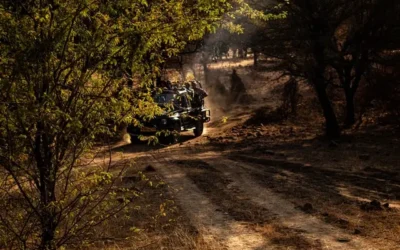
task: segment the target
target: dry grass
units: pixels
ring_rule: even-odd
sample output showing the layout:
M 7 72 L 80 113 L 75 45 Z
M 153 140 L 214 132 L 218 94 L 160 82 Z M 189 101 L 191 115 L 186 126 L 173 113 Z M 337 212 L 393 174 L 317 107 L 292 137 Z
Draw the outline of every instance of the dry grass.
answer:
M 139 234 L 135 237 L 118 242 L 112 242 L 101 244 L 96 245 L 95 249 L 120 250 L 118 249 L 131 250 L 157 250 L 161 249 L 170 250 L 176 249 L 183 250 L 223 250 L 225 247 L 218 242 L 212 239 L 205 239 L 202 237 L 193 235 L 193 232 L 188 231 L 184 228 L 177 227 L 171 232 L 160 232 L 156 235 L 157 234 L 149 234 L 143 233 Z
M 92 242 L 80 247 L 72 247 L 78 249 L 108 249 L 112 250 L 121 249 L 141 249 L 145 250 L 166 249 L 200 249 L 210 250 L 223 249 L 220 243 L 212 239 L 204 239 L 197 229 L 192 226 L 189 219 L 175 202 L 169 187 L 155 171 L 146 164 L 146 158 L 135 159 L 135 164 L 128 170 L 117 184 L 117 188 L 137 189 L 142 194 L 135 198 L 133 202 L 129 205 L 128 211 L 117 216 L 107 222 L 107 223 L 96 229 Z M 128 160 L 119 160 L 126 162 Z

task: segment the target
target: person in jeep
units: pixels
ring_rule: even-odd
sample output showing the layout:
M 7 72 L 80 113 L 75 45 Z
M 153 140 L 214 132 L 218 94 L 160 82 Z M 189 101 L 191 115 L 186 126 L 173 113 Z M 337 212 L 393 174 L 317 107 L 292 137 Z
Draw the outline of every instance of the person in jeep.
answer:
M 190 84 L 191 89 L 190 91 L 192 94 L 192 107 L 196 108 L 200 108 L 204 107 L 204 98 L 208 96 L 208 94 L 201 86 L 197 81 L 191 81 Z

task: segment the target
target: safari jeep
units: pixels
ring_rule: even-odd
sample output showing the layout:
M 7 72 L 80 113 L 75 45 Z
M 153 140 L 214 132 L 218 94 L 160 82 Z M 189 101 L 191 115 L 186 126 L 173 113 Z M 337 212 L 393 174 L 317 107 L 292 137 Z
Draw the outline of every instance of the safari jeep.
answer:
M 161 115 L 156 117 L 149 122 L 145 122 L 142 127 L 136 127 L 132 125 L 128 127 L 128 132 L 131 136 L 148 135 L 155 134 L 160 131 L 162 135 L 159 139 L 161 143 L 166 144 L 179 142 L 179 134 L 184 131 L 193 131 L 195 137 L 201 136 L 203 134 L 204 124 L 210 121 L 210 109 L 205 109 L 203 105 L 200 107 L 193 107 L 189 97 L 187 89 L 181 88 L 182 89 L 163 90 L 163 92 L 154 96 L 153 97 L 155 102 L 167 110 Z

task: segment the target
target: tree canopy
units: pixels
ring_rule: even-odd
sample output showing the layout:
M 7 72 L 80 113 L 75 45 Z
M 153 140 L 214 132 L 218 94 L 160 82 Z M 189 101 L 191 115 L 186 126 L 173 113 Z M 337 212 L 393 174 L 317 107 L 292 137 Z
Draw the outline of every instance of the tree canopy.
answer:
M 113 182 L 109 167 L 90 172 L 82 168 L 81 157 L 92 148 L 94 141 L 101 135 L 114 133 L 114 125 L 120 123 L 138 123 L 135 117 L 150 118 L 161 110 L 153 102 L 147 89 L 152 81 L 160 72 L 160 64 L 168 57 L 178 53 L 188 41 L 199 39 L 207 32 L 212 32 L 218 25 L 229 25 L 222 18 L 232 9 L 246 11 L 246 6 L 242 1 L 178 0 L 167 1 L 125 0 L 118 1 L 100 0 L 9 0 L 0 2 L 0 170 L 3 180 L 1 184 L 6 196 L 16 199 L 21 202 L 9 202 L 10 199 L 1 199 L 0 208 L 7 212 L 0 215 L 0 245 L 7 247 L 54 249 L 78 239 L 84 239 L 89 227 L 97 225 L 123 208 L 129 200 L 117 204 L 111 203 L 107 197 L 114 194 L 109 189 Z M 128 87 L 124 76 L 128 70 L 135 79 L 133 88 Z M 86 179 L 86 186 L 81 182 Z

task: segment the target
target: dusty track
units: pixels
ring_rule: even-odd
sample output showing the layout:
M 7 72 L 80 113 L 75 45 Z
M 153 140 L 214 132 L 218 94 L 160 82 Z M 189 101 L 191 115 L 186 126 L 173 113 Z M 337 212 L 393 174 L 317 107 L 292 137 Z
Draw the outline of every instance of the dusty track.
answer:
M 129 152 L 123 156 L 130 158 L 146 155 L 150 160 L 145 162 L 151 165 L 161 174 L 172 189 L 177 202 L 203 237 L 220 242 L 222 246 L 214 249 L 341 249 L 358 249 L 362 250 L 398 249 L 396 235 L 388 239 L 381 231 L 396 232 L 393 228 L 399 225 L 395 222 L 387 227 L 379 225 L 399 217 L 392 217 L 397 212 L 363 214 L 357 202 L 351 202 L 343 197 L 358 193 L 334 193 L 336 187 L 339 192 L 341 182 L 353 188 L 364 188 L 364 202 L 370 202 L 374 196 L 366 195 L 371 191 L 381 191 L 388 186 L 396 192 L 398 188 L 397 177 L 379 175 L 375 178 L 364 171 L 353 172 L 353 168 L 337 168 L 337 161 L 332 168 L 321 167 L 317 164 L 306 169 L 300 168 L 288 157 L 279 158 L 280 150 L 288 151 L 288 147 L 296 146 L 302 148 L 300 157 L 311 156 L 313 152 L 304 153 L 310 143 L 308 137 L 314 138 L 316 131 L 304 129 L 298 142 L 288 143 L 282 147 L 278 144 L 288 139 L 287 135 L 292 133 L 292 124 L 278 128 L 274 125 L 249 128 L 243 126 L 250 115 L 249 111 L 254 110 L 268 101 L 268 105 L 273 106 L 276 101 L 271 92 L 275 86 L 270 81 L 274 76 L 266 76 L 264 80 L 250 72 L 243 77 L 259 80 L 249 86 L 255 96 L 264 97 L 251 106 L 233 108 L 229 115 L 224 108 L 213 110 L 213 120 L 205 130 L 205 136 L 194 140 L 192 135 L 185 137 L 183 145 L 177 145 L 160 149 L 152 149 L 143 145 L 131 145 L 125 149 Z M 267 160 L 252 161 L 226 154 L 224 151 L 247 152 L 247 156 L 257 158 L 258 146 L 271 152 L 269 144 L 274 145 L 271 164 Z M 309 213 L 295 207 L 306 203 L 314 205 L 315 213 Z M 335 221 L 347 223 L 356 227 L 343 227 Z M 260 128 L 260 136 L 254 137 L 254 130 Z M 396 198 L 390 201 L 390 207 L 396 207 Z M 229 74 L 224 74 L 220 81 L 229 80 Z M 229 122 L 220 122 L 224 116 L 229 117 Z M 370 218 L 377 218 L 377 224 L 370 223 Z M 219 98 L 210 101 L 218 104 Z M 270 83 L 265 89 L 265 79 Z M 324 159 L 333 158 L 328 153 Z M 354 213 L 342 211 L 343 207 Z M 386 215 L 389 219 L 380 221 Z M 333 206 L 332 211 L 326 208 Z M 336 153 L 339 158 L 342 153 Z M 375 242 L 371 235 L 376 237 Z M 244 69 L 238 70 L 246 73 Z M 355 156 L 360 153 L 355 151 Z M 202 147 L 204 141 L 206 146 Z
M 237 222 L 222 212 L 217 205 L 212 203 L 186 176 L 184 172 L 180 170 L 177 166 L 171 163 L 172 158 L 165 158 L 162 154 L 152 154 L 153 159 L 152 164 L 162 174 L 166 180 L 176 192 L 176 197 L 178 198 L 178 202 L 190 218 L 192 223 L 201 233 L 206 238 L 213 238 L 221 243 L 228 249 L 272 249 L 261 234 L 247 230 L 246 226 Z
M 214 151 L 197 153 L 189 147 L 182 148 L 175 147 L 171 148 L 148 153 L 152 158 L 152 165 L 160 172 L 175 191 L 178 202 L 191 219 L 191 223 L 200 231 L 203 236 L 216 239 L 229 249 L 367 249 L 385 249 L 374 246 L 360 238 L 345 232 L 295 208 L 293 204 L 282 197 L 259 185 L 252 179 L 251 174 L 262 174 L 261 170 L 254 164 L 235 161 L 222 156 Z M 272 215 L 269 220 L 260 223 L 264 226 L 270 224 L 283 229 L 288 236 L 298 241 L 304 241 L 304 244 L 288 246 L 279 241 L 269 238 L 268 235 L 257 230 L 256 221 L 251 227 L 248 220 L 242 220 L 229 211 L 230 207 L 236 209 L 243 204 L 238 200 L 243 200 L 243 195 L 251 206 L 266 208 L 260 212 Z M 210 169 L 199 169 L 207 175 L 207 171 L 214 171 L 210 183 L 221 177 L 230 181 L 221 187 L 223 192 L 232 193 L 237 189 L 240 194 L 237 202 L 231 198 L 227 201 L 233 204 L 227 207 L 223 198 L 219 201 L 213 197 L 212 190 L 204 190 L 204 185 L 200 188 L 196 175 L 189 178 L 190 172 L 197 172 L 191 165 L 185 162 L 195 160 L 209 165 Z
M 278 195 L 258 185 L 247 173 L 258 171 L 257 167 L 241 162 L 234 161 L 217 156 L 217 160 L 210 160 L 209 156 L 213 157 L 213 155 L 200 155 L 200 157 L 210 164 L 214 164 L 215 167 L 219 169 L 225 174 L 231 176 L 235 181 L 235 185 L 239 187 L 255 202 L 266 208 L 270 211 L 277 215 L 280 223 L 286 227 L 297 231 L 306 238 L 311 241 L 320 241 L 323 249 L 378 249 L 375 247 L 371 247 L 369 243 L 366 243 L 339 230 L 331 226 L 326 224 L 314 217 L 302 213 L 294 208 L 294 205 Z

